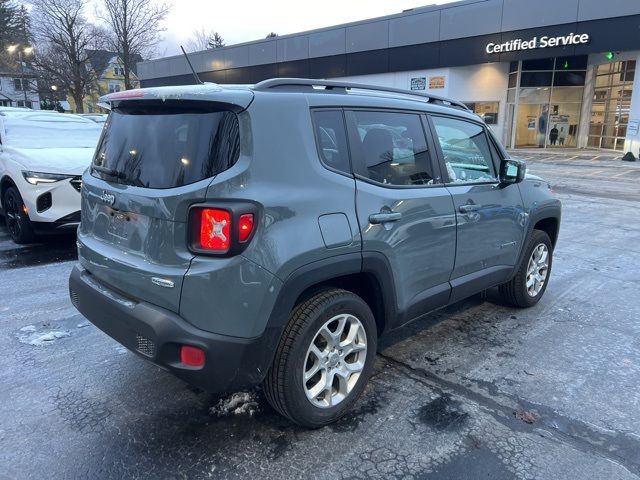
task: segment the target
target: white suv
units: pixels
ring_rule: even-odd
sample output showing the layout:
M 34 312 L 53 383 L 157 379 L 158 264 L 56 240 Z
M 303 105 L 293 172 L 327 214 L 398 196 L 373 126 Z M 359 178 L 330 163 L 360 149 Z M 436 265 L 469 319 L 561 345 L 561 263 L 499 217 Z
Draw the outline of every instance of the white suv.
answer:
M 80 219 L 80 199 L 81 175 L 90 163 L 103 126 L 90 120 L 74 115 L 35 111 L 11 110 L 0 111 L 0 205 L 4 211 L 6 224 L 13 240 L 17 243 L 28 243 L 33 241 L 37 233 L 54 232 L 76 227 Z

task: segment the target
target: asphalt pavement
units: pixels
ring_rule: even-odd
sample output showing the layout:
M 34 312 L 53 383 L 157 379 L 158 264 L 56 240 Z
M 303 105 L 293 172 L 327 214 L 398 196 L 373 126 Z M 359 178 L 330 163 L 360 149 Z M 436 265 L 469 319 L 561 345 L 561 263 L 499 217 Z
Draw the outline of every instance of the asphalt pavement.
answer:
M 494 290 L 433 314 L 398 331 L 383 340 L 370 386 L 351 413 L 334 425 L 313 431 L 294 426 L 274 413 L 258 390 L 220 398 L 190 387 L 120 346 L 77 314 L 67 298 L 67 278 L 75 260 L 75 239 L 67 236 L 20 248 L 12 244 L 0 226 L 0 478 L 163 478 L 286 478 L 571 479 L 640 479 L 640 277 L 639 170 L 615 160 L 565 159 L 556 155 L 551 159 L 529 155 L 529 170 L 550 180 L 565 209 L 549 287 L 542 301 L 528 311 L 502 306 Z

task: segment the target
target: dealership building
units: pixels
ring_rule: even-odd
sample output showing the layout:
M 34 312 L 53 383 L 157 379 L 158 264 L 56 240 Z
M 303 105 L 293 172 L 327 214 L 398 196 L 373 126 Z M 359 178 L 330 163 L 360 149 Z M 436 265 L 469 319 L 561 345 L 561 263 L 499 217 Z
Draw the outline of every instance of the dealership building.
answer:
M 398 14 L 194 53 L 189 56 L 201 80 L 223 84 L 253 83 L 272 77 L 298 77 L 343 80 L 407 89 L 461 100 L 482 117 L 506 146 L 513 148 L 595 148 L 640 154 L 640 75 L 634 74 L 640 66 L 640 0 L 467 0 L 439 6 L 416 8 Z M 174 85 L 194 83 L 184 56 L 175 56 L 139 63 L 138 70 L 142 86 Z

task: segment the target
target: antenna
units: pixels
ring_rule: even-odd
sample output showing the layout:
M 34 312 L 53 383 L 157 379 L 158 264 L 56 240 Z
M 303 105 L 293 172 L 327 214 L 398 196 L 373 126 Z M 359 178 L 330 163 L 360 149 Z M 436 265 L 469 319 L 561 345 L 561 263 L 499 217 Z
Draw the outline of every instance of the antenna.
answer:
M 194 68 L 191 63 L 189 58 L 185 50 L 181 44 L 180 47 L 191 70 L 197 84 L 205 84 L 200 79 Z

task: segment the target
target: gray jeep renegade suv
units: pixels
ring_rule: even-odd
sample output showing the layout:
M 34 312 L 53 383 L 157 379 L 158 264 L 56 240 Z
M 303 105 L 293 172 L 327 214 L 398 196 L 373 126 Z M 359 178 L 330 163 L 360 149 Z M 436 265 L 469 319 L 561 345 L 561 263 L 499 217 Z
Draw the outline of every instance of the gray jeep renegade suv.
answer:
M 133 351 L 199 387 L 220 393 L 262 383 L 267 399 L 279 413 L 304 426 L 318 427 L 338 419 L 358 399 L 372 371 L 379 336 L 436 309 L 498 285 L 505 300 L 516 307 L 533 306 L 542 296 L 548 283 L 562 209 L 545 181 L 525 175 L 525 165 L 509 157 L 480 119 L 456 101 L 411 92 L 330 81 L 275 78 L 250 86 L 204 85 L 139 89 L 105 96 L 112 109 L 91 166 L 83 177 L 81 223 L 78 233 L 79 263 L 70 276 L 70 297 L 77 309 L 99 328 Z

